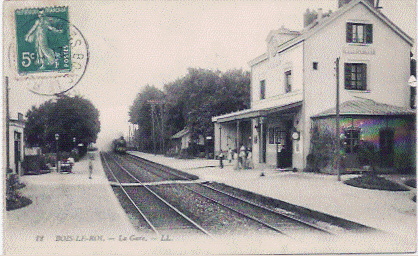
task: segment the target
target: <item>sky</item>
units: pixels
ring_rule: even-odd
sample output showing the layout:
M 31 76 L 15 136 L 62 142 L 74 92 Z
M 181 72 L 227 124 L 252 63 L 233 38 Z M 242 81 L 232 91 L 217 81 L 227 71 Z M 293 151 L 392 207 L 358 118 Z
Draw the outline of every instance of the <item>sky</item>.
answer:
M 100 112 L 101 130 L 97 143 L 101 149 L 116 136 L 128 135 L 128 111 L 138 93 L 147 84 L 162 88 L 165 84 L 185 75 L 189 67 L 204 68 L 224 71 L 235 68 L 249 70 L 248 62 L 266 51 L 266 38 L 269 32 L 282 26 L 294 30 L 301 30 L 303 26 L 303 14 L 307 8 L 314 9 L 321 8 L 325 11 L 337 9 L 338 0 L 318 1 L 299 0 L 217 1 L 205 0 L 193 1 L 63 1 L 48 0 L 38 3 L 41 8 L 49 5 L 62 6 L 69 6 L 69 21 L 78 28 L 88 42 L 90 59 L 84 75 L 76 87 L 69 92 L 72 95 L 80 95 L 90 100 Z M 405 32 L 416 39 L 416 0 L 380 0 L 381 11 Z M 18 112 L 25 114 L 32 105 L 38 105 L 52 98 L 48 96 L 39 96 L 29 92 L 20 82 L 10 79 L 10 112 L 12 118 L 16 118 Z M 29 6 L 30 2 L 21 2 L 3 4 L 4 16 L 3 24 L 5 28 L 3 44 L 6 49 L 15 32 L 11 28 L 12 7 L 20 5 Z M 12 68 L 4 57 L 4 76 Z

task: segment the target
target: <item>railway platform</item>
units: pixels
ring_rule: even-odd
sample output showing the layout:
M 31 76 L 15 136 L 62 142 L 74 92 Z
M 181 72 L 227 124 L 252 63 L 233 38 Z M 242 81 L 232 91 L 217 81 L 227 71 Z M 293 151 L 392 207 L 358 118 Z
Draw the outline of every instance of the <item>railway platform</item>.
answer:
M 94 156 L 93 165 L 94 169 L 91 180 L 88 176 L 88 155 L 73 166 L 72 173 L 62 173 L 53 172 L 41 175 L 22 176 L 21 180 L 26 186 L 18 191 L 24 196 L 32 200 L 32 204 L 22 208 L 10 211 L 4 212 L 4 254 L 9 255 L 21 254 L 26 255 L 53 255 L 81 255 L 87 251 L 93 254 L 104 251 L 110 254 L 116 247 L 103 248 L 110 243 L 101 243 L 102 240 L 111 241 L 117 241 L 120 235 L 128 237 L 137 234 L 113 192 L 104 173 L 98 152 L 88 152 Z
M 4 213 L 4 254 L 9 255 L 154 255 L 202 254 L 206 250 L 221 250 L 220 246 L 208 244 L 199 248 L 190 246 L 190 242 L 185 244 L 171 243 L 143 242 L 118 201 L 104 172 L 98 152 L 94 152 L 93 179 L 88 179 L 88 158 L 83 159 L 75 164 L 72 174 L 60 174 L 55 172 L 34 176 L 24 176 L 20 179 L 27 186 L 19 191 L 34 202 L 29 206 Z M 410 200 L 409 192 L 395 192 L 368 190 L 352 187 L 337 181 L 336 176 L 306 173 L 281 172 L 271 169 L 235 170 L 232 163 L 225 162 L 225 167 L 220 169 L 216 160 L 195 159 L 189 160 L 170 158 L 162 156 L 137 152 L 128 153 L 198 176 L 201 181 L 215 181 L 324 213 L 349 220 L 387 232 L 386 240 L 374 240 L 375 244 L 370 244 L 364 241 L 362 245 L 353 245 L 363 251 L 362 246 L 374 253 L 382 244 L 389 245 L 397 252 L 410 252 L 416 250 L 416 204 Z M 241 248 L 232 240 L 223 253 L 238 254 L 271 253 L 269 241 L 253 241 Z M 294 246 L 277 244 L 281 254 L 291 253 L 312 252 L 315 245 L 305 242 L 305 251 L 301 250 L 300 243 Z M 343 180 L 351 177 L 344 175 Z
M 398 238 L 410 248 L 416 248 L 416 232 L 417 228 L 416 205 L 411 199 L 411 191 L 399 192 L 364 189 L 347 185 L 337 180 L 337 176 L 333 175 L 284 171 L 279 171 L 275 169 L 255 169 L 235 170 L 233 162 L 224 161 L 224 168 L 219 168 L 219 160 L 201 159 L 180 159 L 145 153 L 132 151 L 128 153 L 198 176 L 203 181 L 214 181 L 283 201 L 313 210 L 355 222 L 384 231 Z M 394 175 L 386 178 L 399 182 L 408 177 Z M 342 175 L 341 180 L 347 180 L 355 175 Z

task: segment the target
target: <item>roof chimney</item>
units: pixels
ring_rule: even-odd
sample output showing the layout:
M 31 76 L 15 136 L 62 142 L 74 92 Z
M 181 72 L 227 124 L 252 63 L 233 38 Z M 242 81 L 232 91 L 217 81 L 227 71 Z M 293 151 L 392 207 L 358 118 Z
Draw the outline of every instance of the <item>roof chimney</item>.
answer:
M 317 20 L 320 21 L 322 19 L 323 15 L 323 13 L 322 8 L 320 8 L 318 9 Z
M 347 4 L 353 0 L 338 0 L 338 6 L 339 8 L 346 4 Z M 374 0 L 367 0 L 364 2 L 367 2 L 371 5 L 369 6 L 375 7 L 374 4 Z M 377 6 L 379 1 L 380 0 L 377 0 Z
M 312 10 L 312 12 L 308 9 L 307 9 L 303 16 L 304 20 L 304 27 L 306 27 L 311 24 L 315 19 L 316 21 L 317 15 L 317 14 L 315 10 Z

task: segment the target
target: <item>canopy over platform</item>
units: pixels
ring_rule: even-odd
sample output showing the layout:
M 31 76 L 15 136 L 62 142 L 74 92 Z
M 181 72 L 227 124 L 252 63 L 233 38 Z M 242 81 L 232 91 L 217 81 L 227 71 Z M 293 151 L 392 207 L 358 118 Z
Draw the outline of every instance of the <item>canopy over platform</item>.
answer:
M 340 115 L 345 116 L 396 116 L 415 115 L 415 111 L 404 107 L 395 106 L 382 103 L 379 103 L 369 99 L 364 99 L 360 100 L 355 100 L 343 102 L 340 106 Z M 311 117 L 314 118 L 331 117 L 336 115 L 336 108 L 331 108 Z

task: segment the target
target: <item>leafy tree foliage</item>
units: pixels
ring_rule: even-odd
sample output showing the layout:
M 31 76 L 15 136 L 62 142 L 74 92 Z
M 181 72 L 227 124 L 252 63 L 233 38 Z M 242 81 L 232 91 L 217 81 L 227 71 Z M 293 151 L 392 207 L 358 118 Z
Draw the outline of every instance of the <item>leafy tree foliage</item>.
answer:
M 193 139 L 197 139 L 199 135 L 208 136 L 213 136 L 213 126 L 211 118 L 215 116 L 249 108 L 250 106 L 250 74 L 241 70 L 231 70 L 224 73 L 207 69 L 193 68 L 189 68 L 188 72 L 185 76 L 178 79 L 165 85 L 162 92 L 154 87 L 146 86 L 138 95 L 130 108 L 130 122 L 138 124 L 141 140 L 148 138 L 148 142 L 152 142 L 150 128 L 152 122 L 150 105 L 145 102 L 156 99 L 164 102 L 164 109 L 162 105 L 155 110 L 160 117 L 161 123 L 161 132 L 157 135 L 163 138 L 167 138 L 186 127 L 188 127 L 191 132 Z M 147 142 L 143 141 L 140 145 L 144 145 L 145 149 L 151 145 L 146 146 Z
M 31 146 L 39 146 L 48 151 L 55 151 L 55 134 L 59 134 L 59 149 L 62 151 L 71 151 L 74 145 L 73 138 L 76 138 L 76 143 L 82 143 L 86 145 L 93 143 L 97 140 L 97 136 L 100 130 L 99 112 L 90 101 L 79 96 L 70 97 L 68 96 L 62 96 L 55 100 L 50 100 L 37 107 L 33 106 L 26 114 L 27 120 L 25 131 L 26 142 Z
M 152 101 L 164 102 L 164 93 L 160 90 L 153 86 L 146 85 L 142 90 L 137 96 L 134 101 L 129 110 L 130 122 L 138 125 L 138 129 L 135 135 L 137 138 L 136 140 L 139 144 L 141 150 L 151 150 L 153 146 L 152 129 L 153 131 L 152 114 Z M 156 126 L 158 120 L 161 120 L 162 111 L 161 110 L 161 105 L 157 105 L 153 104 L 155 105 L 154 110 L 155 111 L 154 116 L 155 120 L 154 125 Z M 154 131 L 157 138 L 164 138 L 161 134 L 161 130 L 159 126 L 158 127 L 154 127 Z
M 200 86 L 207 88 L 200 93 L 200 102 L 189 112 L 188 119 L 188 125 L 192 131 L 192 137 L 200 134 L 205 136 L 213 136 L 213 129 L 214 127 L 211 120 L 212 117 L 249 108 L 250 106 L 250 76 L 248 72 L 242 72 L 242 70 L 232 70 L 222 74 L 219 73 L 217 78 L 213 80 L 212 85 L 207 87 L 205 83 Z

